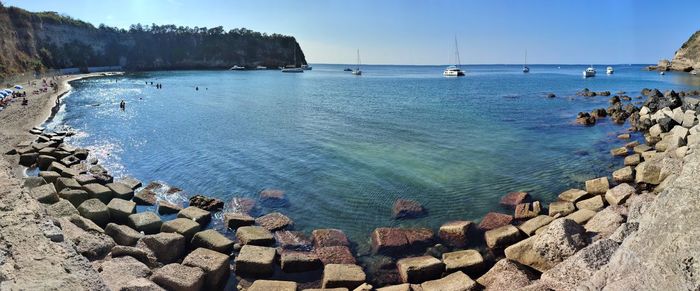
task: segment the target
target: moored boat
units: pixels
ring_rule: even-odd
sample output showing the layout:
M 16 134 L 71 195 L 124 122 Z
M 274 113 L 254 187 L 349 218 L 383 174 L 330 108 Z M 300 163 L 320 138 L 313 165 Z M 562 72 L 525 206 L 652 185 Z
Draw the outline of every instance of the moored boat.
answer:
M 610 75 L 614 73 L 614 71 L 613 67 L 609 66 L 608 66 L 606 70 L 606 74 Z
M 455 55 L 457 63 L 456 65 L 452 65 L 447 67 L 443 72 L 443 76 L 448 77 L 456 77 L 465 76 L 464 71 L 463 72 L 459 66 L 461 62 L 460 60 L 457 41 L 456 36 L 455 38 Z
M 583 77 L 586 78 L 590 77 L 594 77 L 596 73 L 596 71 L 593 67 L 592 64 L 591 66 L 584 70 L 583 73 Z
M 312 66 L 306 65 L 301 65 L 301 68 L 304 70 L 312 70 Z
M 356 75 L 357 76 L 362 75 L 362 71 L 360 69 L 360 58 L 359 49 L 357 49 L 357 65 L 356 69 L 352 70 L 352 75 Z
M 260 65 L 255 68 L 258 70 L 265 70 L 268 68 L 265 66 L 260 66 Z
M 530 70 L 528 66 L 527 65 L 527 49 L 525 52 L 525 60 L 522 70 L 523 73 L 528 73 Z
M 231 70 L 245 70 L 245 67 L 243 66 L 234 65 L 234 66 L 229 69 Z
M 284 73 L 303 73 L 304 71 L 305 70 L 301 67 L 297 66 L 296 52 L 296 48 L 295 47 L 293 51 L 294 59 L 294 64 L 292 65 L 288 65 L 280 69 Z

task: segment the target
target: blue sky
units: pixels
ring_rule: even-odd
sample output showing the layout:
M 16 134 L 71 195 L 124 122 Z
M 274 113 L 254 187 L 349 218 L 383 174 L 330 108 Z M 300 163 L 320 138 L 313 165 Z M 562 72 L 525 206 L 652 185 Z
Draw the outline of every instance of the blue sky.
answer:
M 588 64 L 656 63 L 660 58 L 671 58 L 676 49 L 694 32 L 700 28 L 700 0 L 662 1 L 630 0 L 599 0 L 577 1 L 546 0 L 536 1 L 497 0 L 485 1 L 436 0 L 432 1 L 406 0 L 355 0 L 351 1 L 329 0 L 248 0 L 244 1 L 210 0 L 187 1 L 181 0 L 64 0 L 60 1 L 20 0 L 2 0 L 7 5 L 17 6 L 32 11 L 56 11 L 97 25 L 101 23 L 124 28 L 134 23 L 151 24 L 170 24 L 205 27 L 223 26 L 228 29 L 243 27 L 262 32 L 286 34 L 296 36 L 310 63 L 355 63 L 355 49 L 360 49 L 363 63 L 373 64 L 444 64 L 453 62 L 454 36 L 458 38 L 462 64 L 522 63 L 527 48 L 529 63 Z

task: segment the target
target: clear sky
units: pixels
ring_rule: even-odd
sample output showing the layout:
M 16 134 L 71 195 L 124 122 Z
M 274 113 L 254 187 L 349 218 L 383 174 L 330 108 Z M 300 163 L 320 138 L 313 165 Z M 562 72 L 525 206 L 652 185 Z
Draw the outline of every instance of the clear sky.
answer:
M 293 0 L 200 0 L 196 1 L 174 0 L 60 0 L 0 0 L 7 5 L 17 6 L 32 11 L 55 11 L 98 25 L 102 23 L 123 28 L 135 23 L 150 24 L 170 24 L 205 27 L 223 26 L 227 29 L 243 27 L 262 32 L 288 34 L 296 37 L 310 63 L 355 63 L 356 49 L 360 48 L 363 64 L 444 64 L 454 62 L 454 36 L 458 38 L 462 64 L 481 64 L 522 63 L 527 49 L 528 63 L 597 64 L 655 63 L 661 58 L 672 58 L 675 51 L 694 32 L 700 29 L 700 0 L 649 1 L 645 0 L 588 0 L 584 1 L 540 0 L 536 1 L 506 0 L 473 1 L 459 0 Z

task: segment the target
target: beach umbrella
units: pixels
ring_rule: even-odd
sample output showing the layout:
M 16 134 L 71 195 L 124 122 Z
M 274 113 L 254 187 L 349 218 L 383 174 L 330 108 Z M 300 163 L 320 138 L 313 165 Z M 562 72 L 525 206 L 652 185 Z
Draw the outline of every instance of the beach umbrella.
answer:
M 23 88 L 23 87 L 19 85 L 15 85 L 14 88 L 18 90 L 24 89 Z

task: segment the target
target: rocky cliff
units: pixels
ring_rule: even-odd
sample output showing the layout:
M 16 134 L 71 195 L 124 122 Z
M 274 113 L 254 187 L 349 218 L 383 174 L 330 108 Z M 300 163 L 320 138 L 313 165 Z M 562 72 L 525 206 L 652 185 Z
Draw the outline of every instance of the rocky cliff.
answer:
M 268 35 L 243 28 L 226 31 L 221 27 L 210 28 L 198 27 L 191 28 L 172 25 L 132 25 L 129 30 L 113 28 L 102 25 L 96 27 L 91 24 L 52 12 L 41 12 L 35 13 L 14 7 L 4 7 L 0 2 L 0 79 L 9 75 L 31 71 L 57 68 L 105 66 L 120 65 L 130 70 L 183 69 L 198 69 L 227 68 L 235 65 L 276 67 L 292 64 L 296 61 L 297 65 L 306 64 L 305 57 L 299 45 L 293 37 L 276 34 Z
M 695 69 L 700 69 L 700 31 L 697 31 L 677 50 L 672 60 L 660 60 L 657 66 L 659 70 L 672 70 L 689 72 Z

